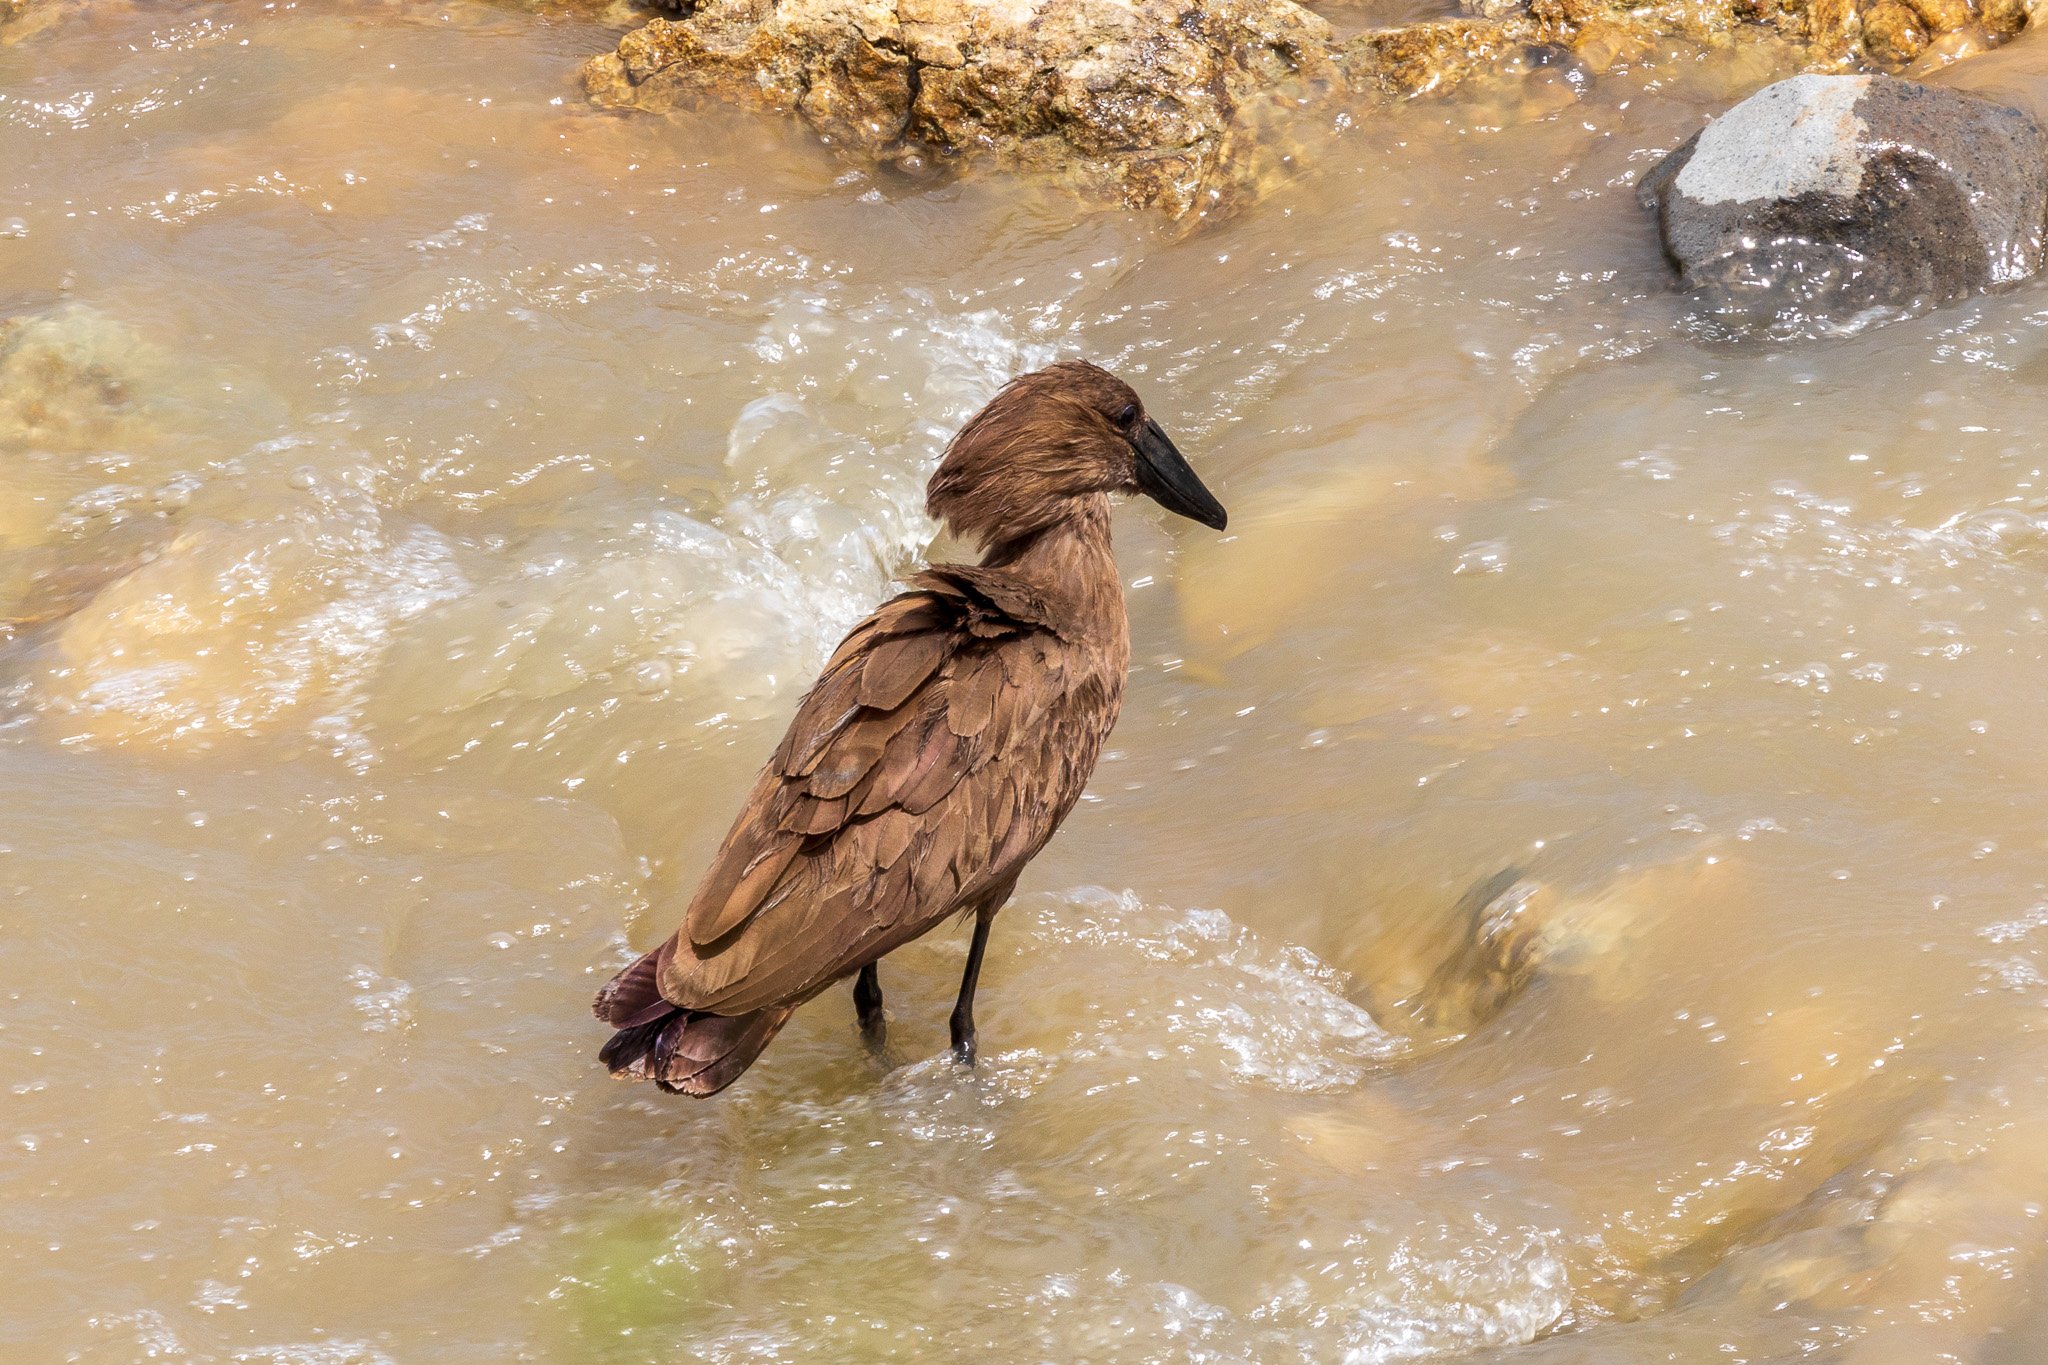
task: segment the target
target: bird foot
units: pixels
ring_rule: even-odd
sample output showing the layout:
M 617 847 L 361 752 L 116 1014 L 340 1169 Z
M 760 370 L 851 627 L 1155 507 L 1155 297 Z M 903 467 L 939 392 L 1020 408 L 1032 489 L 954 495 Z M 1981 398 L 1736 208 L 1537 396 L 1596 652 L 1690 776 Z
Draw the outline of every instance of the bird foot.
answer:
M 886 1015 L 878 1008 L 871 1014 L 862 1014 L 858 1020 L 859 1028 L 865 1042 L 871 1049 L 880 1050 L 886 1042 L 887 1026 Z

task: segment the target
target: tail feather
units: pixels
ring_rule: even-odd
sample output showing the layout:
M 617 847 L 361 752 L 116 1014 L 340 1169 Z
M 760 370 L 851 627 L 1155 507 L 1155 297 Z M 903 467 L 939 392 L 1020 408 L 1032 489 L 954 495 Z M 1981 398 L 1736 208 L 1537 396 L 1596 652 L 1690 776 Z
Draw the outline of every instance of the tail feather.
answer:
M 618 1031 L 600 1052 L 600 1059 L 616 1078 L 653 1081 L 664 1091 L 704 1098 L 729 1086 L 753 1063 L 794 1012 L 794 1006 L 781 1005 L 736 1016 L 720 1016 L 668 1006 L 666 1014 Z
M 607 982 L 593 1001 L 593 1011 L 599 1019 L 618 1029 L 627 1029 L 661 1018 L 673 1007 L 660 995 L 659 972 L 674 948 L 672 939 L 657 949 L 644 955 Z
M 599 992 L 593 1007 L 597 1017 L 618 1030 L 600 1052 L 600 1060 L 617 1078 L 654 1081 L 664 1091 L 702 1097 L 723 1090 L 742 1074 L 786 1023 L 796 1007 L 779 1004 L 741 1015 L 725 1016 L 684 1009 L 664 999 L 659 990 L 660 967 L 671 947 L 666 944 L 620 972 Z

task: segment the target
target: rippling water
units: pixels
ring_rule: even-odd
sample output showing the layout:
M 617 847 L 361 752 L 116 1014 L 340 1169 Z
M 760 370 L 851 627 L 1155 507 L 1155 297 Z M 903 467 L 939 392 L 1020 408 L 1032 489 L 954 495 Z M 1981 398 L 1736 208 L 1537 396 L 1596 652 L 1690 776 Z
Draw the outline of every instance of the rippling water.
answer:
M 2048 560 L 2048 294 L 2033 286 L 1847 338 L 1772 347 L 1718 343 L 1690 325 L 1630 187 L 1709 112 L 1781 71 L 1771 48 L 1669 52 L 1573 94 L 1544 71 L 1327 128 L 1308 170 L 1254 211 L 1187 237 L 1006 182 L 915 187 L 852 169 L 770 122 L 605 117 L 582 107 L 572 69 L 616 39 L 615 15 L 448 4 L 151 5 L 102 0 L 0 53 L 0 640 L 0 895 L 6 908 L 0 1354 L 15 1360 L 994 1359 L 2040 1360 L 2041 1208 L 2047 1198 L 2048 746 L 2040 731 Z M 588 995 L 635 948 L 655 942 L 823 654 L 928 546 L 919 488 L 946 435 L 1011 373 L 1072 354 L 1127 373 L 1233 511 L 1224 539 L 1133 505 L 1117 521 L 1136 652 L 1127 713 L 1087 800 L 998 925 L 981 1001 L 984 1065 L 964 1075 L 941 1056 L 962 938 L 947 931 L 889 960 L 892 1044 L 871 1057 L 839 992 L 809 1008 L 738 1088 L 686 1105 L 605 1078 Z M 1963 80 L 2036 96 L 2048 64 L 2029 40 L 1961 69 Z

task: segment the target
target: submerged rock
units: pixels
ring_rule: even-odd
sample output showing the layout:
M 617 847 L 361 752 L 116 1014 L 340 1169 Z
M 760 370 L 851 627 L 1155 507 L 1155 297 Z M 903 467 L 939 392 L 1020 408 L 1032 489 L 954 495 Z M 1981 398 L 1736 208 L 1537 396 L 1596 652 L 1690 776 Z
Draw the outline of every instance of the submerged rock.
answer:
M 74 444 L 98 440 L 132 408 L 131 375 L 152 357 L 133 331 L 88 308 L 68 304 L 44 314 L 0 318 L 0 443 Z
M 0 46 L 9 45 L 49 26 L 57 17 L 56 6 L 45 0 L 0 0 Z
M 126 323 L 86 304 L 66 301 L 44 311 L 0 316 L 0 450 L 105 455 L 117 451 L 123 464 L 133 459 L 138 445 L 159 449 L 164 438 L 221 436 L 224 430 L 266 430 L 283 412 L 275 398 L 250 377 L 225 371 L 201 356 L 156 345 Z M 240 400 L 233 419 L 222 418 L 221 393 L 234 392 Z M 77 473 L 76 461 L 57 460 L 66 475 Z M 8 517 L 0 512 L 0 543 Z
M 1888 311 L 1911 311 L 2031 276 L 2042 266 L 2044 222 L 2048 222 L 2048 137 L 2028 114 L 1969 95 L 1886 77 L 1807 75 L 1775 83 L 1735 106 L 1654 167 L 1638 185 L 1639 203 L 1656 212 L 1665 251 L 1708 312 L 1737 324 L 1838 326 Z
M 1328 23 L 1290 0 L 1018 0 L 997 6 L 951 0 L 705 0 L 680 21 L 655 20 L 586 65 L 585 81 L 593 100 L 607 107 L 673 110 L 720 98 L 793 111 L 832 144 L 915 171 L 936 163 L 974 163 L 1060 174 L 1092 196 L 1181 217 L 1230 198 L 1255 181 L 1272 157 L 1254 132 L 1263 111 L 1324 94 L 1345 84 Z
M 1471 887 L 1445 920 L 1418 922 L 1417 937 L 1440 939 L 1446 924 L 1452 929 L 1450 945 L 1418 987 L 1414 954 L 1429 956 L 1425 944 L 1393 942 L 1376 946 L 1375 970 L 1384 980 L 1366 987 L 1367 1004 L 1378 1018 L 1407 1018 L 1416 1035 L 1426 1039 L 1468 1036 L 1491 1021 L 1538 980 L 1571 981 L 1595 998 L 1626 1000 L 1640 990 L 1639 948 L 1675 918 L 1714 914 L 1745 888 L 1724 848 L 1668 862 L 1621 868 L 1602 886 L 1575 893 L 1511 868 Z

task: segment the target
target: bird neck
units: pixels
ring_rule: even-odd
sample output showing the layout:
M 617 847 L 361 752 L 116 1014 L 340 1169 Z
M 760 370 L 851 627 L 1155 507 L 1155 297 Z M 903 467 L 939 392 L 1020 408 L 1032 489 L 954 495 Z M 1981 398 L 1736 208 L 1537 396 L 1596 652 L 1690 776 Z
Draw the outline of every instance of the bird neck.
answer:
M 1023 535 L 989 544 L 982 567 L 1006 571 L 1028 586 L 1085 634 L 1121 639 L 1127 634 L 1124 598 L 1112 547 L 1108 496 L 1098 493 L 1075 499 L 1067 513 Z

